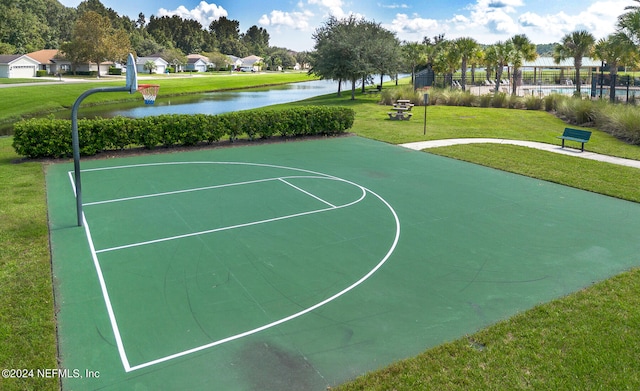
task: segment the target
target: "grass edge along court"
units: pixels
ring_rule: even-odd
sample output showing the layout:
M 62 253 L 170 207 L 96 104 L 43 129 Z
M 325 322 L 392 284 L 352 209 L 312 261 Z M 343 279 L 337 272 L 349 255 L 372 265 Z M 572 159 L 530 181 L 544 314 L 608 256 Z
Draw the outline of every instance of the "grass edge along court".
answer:
M 471 382 L 470 388 L 486 388 L 486 384 L 495 384 L 501 379 L 538 379 L 539 383 L 554 384 L 555 389 L 575 389 L 574 365 L 582 366 L 574 355 L 585 347 L 591 356 L 601 358 L 591 368 L 608 369 L 607 376 L 586 376 L 585 380 L 600 386 L 623 384 L 622 390 L 638 384 L 637 378 L 629 376 L 637 362 L 631 343 L 619 346 L 618 341 L 634 341 L 625 323 L 615 320 L 613 315 L 637 322 L 638 271 L 635 269 L 584 291 L 544 305 L 471 336 L 428 351 L 425 360 L 431 360 L 430 367 L 417 359 L 402 363 L 400 367 L 393 367 L 373 385 L 366 386 L 380 389 L 391 388 L 391 384 L 419 384 L 421 378 L 440 389 L 459 389 L 458 385 Z M 25 192 L 20 193 L 27 201 L 5 203 L 6 215 L 19 218 L 2 220 L 10 226 L 3 233 L 16 232 L 2 241 L 15 252 L 4 253 L 3 267 L 10 262 L 15 273 L 5 275 L 2 286 L 11 287 L 4 297 L 2 313 L 8 318 L 3 336 L 3 353 L 3 366 L 13 365 L 30 368 L 55 366 L 54 328 L 50 297 L 48 258 L 44 204 L 35 191 L 33 196 Z M 490 153 L 499 146 L 486 146 L 487 157 L 475 156 L 479 147 L 462 153 L 466 159 L 487 165 L 500 164 L 500 168 L 517 171 L 562 183 L 569 179 L 563 171 L 573 171 L 584 163 L 576 159 L 563 159 L 558 170 L 553 163 L 560 157 L 529 150 L 525 156 L 520 148 L 501 146 L 499 155 Z M 612 166 L 604 163 L 596 163 L 590 166 L 590 174 L 570 184 L 597 191 L 602 187 L 615 197 L 637 200 L 636 171 Z M 10 149 L 11 138 L 2 138 L 2 171 L 5 189 L 44 187 L 39 162 L 16 166 L 10 162 L 18 157 Z M 505 334 L 504 342 L 518 341 L 527 347 L 527 354 L 513 344 L 503 344 L 492 350 L 470 349 L 478 335 L 494 340 Z M 36 383 L 35 389 L 57 389 L 57 379 L 24 380 L 25 382 L 5 380 L 3 386 L 9 389 L 25 389 Z M 22 322 L 24 316 L 14 308 L 15 302 L 23 302 L 22 308 L 39 318 L 37 322 Z M 485 364 L 489 360 L 512 363 L 507 371 Z M 25 268 L 29 263 L 19 260 L 17 252 L 38 261 L 34 269 Z M 441 362 L 443 351 L 460 359 L 444 366 Z M 29 231 L 19 223 L 25 219 L 42 222 L 34 225 L 35 231 Z M 467 368 L 466 355 L 477 356 L 478 367 Z M 35 275 L 42 282 L 39 294 L 30 288 Z M 498 118 L 515 114 L 504 110 L 496 112 L 496 123 L 509 123 Z M 556 349 L 571 349 L 574 354 L 558 357 Z M 24 181 L 15 175 L 15 170 L 26 170 Z M 39 303 L 34 307 L 25 306 L 24 297 L 33 297 L 28 303 Z M 558 336 L 547 341 L 544 346 L 539 343 L 543 336 Z M 580 308 L 560 317 L 566 307 Z M 461 146 L 441 149 L 454 152 L 466 148 Z M 357 131 L 366 133 L 364 126 L 368 121 L 360 121 L 361 127 Z M 531 365 L 529 354 L 538 357 L 535 365 Z M 496 130 L 488 127 L 483 134 L 492 135 Z M 543 125 L 539 131 L 549 131 L 548 121 Z M 14 339 L 14 335 L 35 336 L 31 338 Z M 537 119 L 524 122 L 531 125 L 541 121 Z M 16 191 L 8 190 L 3 192 L 7 197 Z M 579 336 L 573 332 L 576 328 L 583 331 Z M 40 238 L 40 245 L 35 245 L 34 238 Z M 5 285 L 8 278 L 17 282 Z M 22 294 L 18 286 L 28 288 Z M 568 368 L 560 374 L 556 368 Z M 30 347 L 21 351 L 19 346 Z M 39 324 L 47 331 L 41 332 Z M 30 256 L 34 251 L 40 255 Z M 517 115 L 531 115 L 525 112 Z M 351 388 L 358 389 L 358 383 Z

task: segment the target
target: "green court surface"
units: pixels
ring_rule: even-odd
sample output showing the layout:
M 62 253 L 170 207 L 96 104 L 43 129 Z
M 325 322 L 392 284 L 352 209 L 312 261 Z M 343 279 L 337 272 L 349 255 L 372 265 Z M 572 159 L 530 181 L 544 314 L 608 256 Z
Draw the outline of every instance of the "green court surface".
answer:
M 82 161 L 82 181 L 85 227 L 77 227 L 71 163 L 49 165 L 46 173 L 56 296 L 57 300 L 61 365 L 73 375 L 62 380 L 64 390 L 156 390 L 160 389 L 219 390 L 321 390 L 474 331 L 536 305 L 573 292 L 640 263 L 640 205 L 354 136 L 329 139 Z

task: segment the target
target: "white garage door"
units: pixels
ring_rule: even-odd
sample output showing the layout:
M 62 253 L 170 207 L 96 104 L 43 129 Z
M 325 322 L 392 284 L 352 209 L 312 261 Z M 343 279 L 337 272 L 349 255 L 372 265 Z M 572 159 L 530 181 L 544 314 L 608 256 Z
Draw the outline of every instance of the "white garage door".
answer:
M 12 78 L 30 78 L 35 76 L 35 66 L 31 65 L 26 65 L 24 66 L 13 66 L 11 67 L 9 77 Z

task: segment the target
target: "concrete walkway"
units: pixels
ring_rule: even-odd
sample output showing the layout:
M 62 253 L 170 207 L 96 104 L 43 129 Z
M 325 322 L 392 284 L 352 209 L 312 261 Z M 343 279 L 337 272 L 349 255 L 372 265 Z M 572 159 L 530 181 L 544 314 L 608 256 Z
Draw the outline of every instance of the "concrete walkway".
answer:
M 498 139 L 486 138 L 464 138 L 460 139 L 445 139 L 419 142 L 400 144 L 400 146 L 415 150 L 420 150 L 439 147 L 464 144 L 481 143 L 491 143 L 515 145 L 533 148 L 550 152 L 605 162 L 632 167 L 640 169 L 640 161 L 598 154 L 586 151 L 582 153 L 579 149 L 569 148 L 562 148 L 558 145 L 549 144 L 537 142 L 517 140 Z

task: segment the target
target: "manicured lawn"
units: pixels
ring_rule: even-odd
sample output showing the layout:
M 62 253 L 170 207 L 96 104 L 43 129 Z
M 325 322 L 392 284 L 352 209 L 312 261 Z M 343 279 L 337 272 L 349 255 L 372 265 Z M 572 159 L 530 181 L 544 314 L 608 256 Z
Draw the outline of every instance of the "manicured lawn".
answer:
M 70 108 L 78 97 L 88 89 L 103 87 L 120 87 L 125 85 L 124 77 L 113 81 L 111 77 L 108 81 L 66 82 L 62 84 L 41 84 L 30 86 L 16 86 L 2 89 L 3 103 L 0 113 L 0 124 L 12 122 L 29 115 L 48 113 Z M 139 75 L 139 83 L 156 84 L 161 85 L 159 96 L 167 96 L 210 91 L 245 88 L 255 86 L 269 85 L 314 80 L 305 73 L 299 73 L 276 73 L 254 74 L 247 73 L 221 74 L 199 74 L 185 77 L 171 76 L 165 76 L 151 77 L 147 75 Z M 125 92 L 116 92 L 112 93 L 95 94 L 84 100 L 83 105 L 122 101 L 142 100 L 142 96 L 138 94 L 129 94 Z
M 605 390 L 640 389 L 640 363 L 637 346 L 640 336 L 640 270 L 632 270 L 556 301 L 542 305 L 473 334 L 429 350 L 417 357 L 403 361 L 339 387 L 344 390 L 417 390 L 502 389 Z M 17 157 L 10 146 L 12 138 L 0 138 L 0 249 L 0 346 L 0 368 L 56 368 L 56 353 L 54 311 L 49 256 L 43 167 L 39 162 L 13 164 Z M 323 97 L 306 101 L 298 104 L 346 105 L 356 110 L 356 121 L 352 131 L 362 136 L 393 143 L 445 138 L 472 137 L 510 138 L 555 143 L 566 124 L 546 112 L 500 109 L 485 109 L 432 106 L 427 109 L 427 134 L 423 135 L 424 107 L 416 107 L 411 121 L 388 121 L 386 113 L 390 108 L 377 105 L 375 96 L 360 96 L 353 102 L 345 92 L 343 98 Z M 640 177 L 639 170 L 507 145 L 464 145 L 428 150 L 435 153 L 638 202 L 640 198 Z M 586 150 L 640 159 L 640 148 L 623 143 L 602 132 L 592 129 L 593 135 Z M 19 381 L 0 379 L 0 390 L 58 389 L 56 380 L 32 379 Z M 162 89 L 178 93 L 181 83 L 176 79 Z M 78 90 L 64 92 L 68 97 L 87 88 L 86 83 Z M 183 81 L 192 87 L 196 82 Z
M 34 162 L 30 163 L 14 164 L 13 160 L 19 158 L 11 146 L 12 138 L 2 137 L 0 141 L 0 232 L 0 317 L 0 369 L 34 369 L 57 368 L 56 331 L 50 260 L 44 178 L 42 164 Z M 0 390 L 53 390 L 58 389 L 57 379 L 34 378 L 24 379 L 0 379 Z

